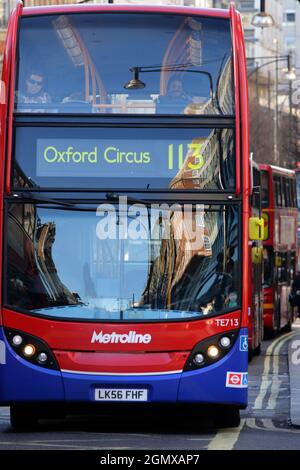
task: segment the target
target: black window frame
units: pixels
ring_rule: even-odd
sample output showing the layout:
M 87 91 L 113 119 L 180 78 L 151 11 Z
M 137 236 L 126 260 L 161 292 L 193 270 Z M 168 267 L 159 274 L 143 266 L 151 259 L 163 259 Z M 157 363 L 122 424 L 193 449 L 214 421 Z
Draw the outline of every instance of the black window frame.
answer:
M 185 17 L 190 16 L 201 19 L 211 19 L 223 21 L 227 21 L 229 25 L 232 48 L 231 49 L 231 91 L 233 98 L 233 109 L 235 110 L 237 105 L 236 101 L 235 84 L 234 58 L 233 55 L 233 32 L 231 18 L 220 17 L 201 14 L 201 15 L 178 12 L 173 12 L 172 15 Z M 169 12 L 161 11 L 145 12 L 129 10 L 115 11 L 100 11 L 95 13 L 103 15 L 107 14 L 112 15 L 124 15 L 132 14 L 149 15 L 149 14 L 161 16 L 166 16 L 171 14 Z M 60 13 L 46 12 L 46 13 L 26 15 L 26 17 L 21 18 L 18 24 L 18 31 L 16 49 L 16 57 L 19 57 L 20 35 L 21 23 L 22 19 L 36 18 L 56 15 L 57 17 Z M 80 15 L 85 15 L 92 12 L 80 11 L 76 11 L 74 12 L 62 12 L 63 16 Z M 19 60 L 17 60 L 15 68 L 14 84 L 18 83 L 19 71 Z M 165 115 L 163 114 L 153 115 L 159 117 L 173 116 L 174 117 L 182 117 L 183 115 L 178 114 L 174 115 L 170 114 Z M 236 114 L 230 115 L 214 114 L 213 117 L 223 117 L 230 118 Z M 130 114 L 126 114 L 127 117 L 136 117 L 134 116 L 142 117 L 146 115 L 140 114 L 136 115 Z M 14 106 L 14 115 L 20 114 L 22 115 L 26 115 L 26 113 L 18 113 Z M 122 117 L 122 114 L 116 114 L 117 117 Z M 68 113 L 67 116 L 75 115 L 72 113 Z M 80 113 L 79 116 L 84 116 L 84 113 Z M 111 116 L 111 114 L 104 115 L 102 116 Z M 203 115 L 204 118 L 210 115 Z M 191 117 L 188 114 L 187 117 Z
M 15 129 L 18 127 L 59 127 L 63 126 L 73 128 L 86 128 L 90 126 L 102 128 L 114 128 L 118 127 L 139 129 L 137 128 L 178 129 L 200 129 L 207 128 L 232 129 L 234 136 L 234 151 L 235 171 L 237 158 L 241 158 L 241 155 L 237 155 L 236 138 L 236 120 L 235 116 L 221 117 L 215 115 L 202 117 L 198 116 L 189 117 L 184 119 L 180 116 L 138 116 L 132 116 L 126 115 L 113 117 L 107 116 L 72 114 L 61 115 L 47 114 L 26 114 L 15 113 L 13 123 L 13 143 L 15 142 Z M 224 200 L 228 194 L 235 194 L 236 188 L 222 190 L 212 189 L 180 189 L 156 188 L 144 190 L 140 188 L 133 188 L 127 189 L 115 187 L 101 188 L 102 191 L 132 192 L 158 193 L 167 193 L 171 192 L 177 194 L 190 193 L 197 193 L 224 194 Z M 72 187 L 43 187 L 21 188 L 13 185 L 13 170 L 15 162 L 15 149 L 13 144 L 10 181 L 11 189 L 16 192 L 21 191 L 35 192 L 46 191 L 82 192 L 84 190 L 91 192 L 95 192 L 99 191 L 99 187 L 94 188 Z M 242 183 L 242 165 L 240 165 L 240 180 Z M 237 176 L 235 172 L 235 184 L 237 180 Z
M 268 208 L 270 205 L 270 179 L 269 172 L 266 170 L 260 170 L 261 172 L 261 186 L 262 192 L 261 196 L 262 208 Z M 264 185 L 265 181 L 268 184 Z
M 280 176 L 275 174 L 273 177 L 273 186 L 275 194 L 275 206 L 278 207 L 283 207 L 282 191 L 281 180 Z

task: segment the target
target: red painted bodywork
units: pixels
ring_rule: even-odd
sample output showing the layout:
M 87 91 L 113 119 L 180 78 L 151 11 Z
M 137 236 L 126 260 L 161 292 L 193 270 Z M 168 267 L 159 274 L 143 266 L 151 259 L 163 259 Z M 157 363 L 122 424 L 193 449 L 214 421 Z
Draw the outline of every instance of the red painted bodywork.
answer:
M 268 239 L 263 242 L 265 247 L 271 247 L 274 253 L 282 253 L 295 252 L 297 257 L 297 241 L 298 209 L 295 207 L 288 208 L 280 207 L 276 207 L 275 200 L 275 186 L 273 183 L 273 176 L 285 176 L 295 180 L 295 172 L 270 165 L 261 164 L 260 169 L 268 173 L 269 181 L 269 206 L 263 209 L 263 213 L 268 214 Z M 288 301 L 288 296 L 290 292 L 291 285 L 286 283 L 273 283 L 272 286 L 264 288 L 264 322 L 265 328 L 272 329 L 276 328 L 275 321 L 275 315 L 276 303 L 280 298 L 280 328 L 284 327 L 293 319 L 291 310 Z M 284 232 L 283 218 L 288 217 L 294 220 L 294 234 L 293 239 L 288 242 L 288 238 Z
M 210 319 L 189 322 L 122 324 L 98 324 L 49 320 L 26 315 L 1 308 L 0 324 L 23 331 L 43 339 L 54 350 L 61 368 L 88 371 L 96 367 L 111 371 L 123 372 L 126 363 L 126 372 L 149 371 L 150 363 L 159 362 L 162 371 L 181 369 L 189 351 L 200 340 L 219 333 L 240 327 L 249 328 L 251 333 L 251 318 L 248 313 L 251 303 L 250 270 L 248 234 L 250 183 L 248 98 L 246 60 L 241 17 L 231 5 L 230 10 L 210 10 L 185 7 L 167 7 L 124 5 L 88 5 L 56 6 L 24 8 L 20 2 L 10 17 L 3 68 L 2 79 L 6 86 L 6 104 L 1 106 L 1 132 L 0 139 L 1 153 L 6 157 L 1 159 L 1 192 L 0 203 L 1 213 L 0 242 L 2 246 L 3 230 L 3 195 L 10 192 L 11 155 L 12 147 L 12 127 L 14 91 L 15 59 L 19 16 L 83 12 L 133 12 L 187 14 L 231 19 L 232 28 L 234 81 L 237 123 L 236 130 L 236 150 L 237 154 L 236 173 L 236 196 L 242 194 L 243 213 L 242 222 L 242 310 Z M 94 330 L 125 333 L 133 330 L 139 333 L 150 332 L 153 337 L 152 345 L 122 345 L 123 360 L 120 354 L 116 354 L 116 345 L 91 344 L 91 335 Z M 230 320 L 227 326 L 218 326 L 217 319 Z M 256 344 L 260 339 L 251 337 L 251 344 Z M 137 354 L 145 351 L 150 354 Z
M 238 328 L 240 317 L 240 311 L 217 317 L 207 319 L 184 322 L 152 323 L 126 323 L 122 324 L 114 323 L 93 323 L 69 321 L 59 321 L 30 316 L 5 309 L 3 311 L 4 324 L 7 327 L 20 330 L 26 333 L 33 334 L 45 340 L 51 348 L 72 351 L 103 351 L 112 352 L 116 350 L 116 344 L 107 344 L 91 343 L 92 336 L 94 331 L 98 333 L 103 332 L 103 334 L 115 332 L 118 334 L 125 334 L 131 331 L 135 331 L 140 334 L 151 334 L 153 340 L 148 344 L 122 344 L 122 351 L 126 352 L 141 351 L 169 351 L 176 350 L 178 351 L 189 350 L 199 341 L 207 337 L 220 333 Z M 220 320 L 223 320 L 222 325 L 228 324 L 226 326 L 219 326 Z
M 236 49 L 236 59 L 234 56 L 234 63 L 236 64 L 235 73 L 238 79 L 235 85 L 236 89 L 236 102 L 239 104 L 236 110 L 237 121 L 241 124 L 236 126 L 237 140 L 237 156 L 240 152 L 241 157 L 239 161 L 240 165 L 237 169 L 241 175 L 242 185 L 243 216 L 242 223 L 242 250 L 243 254 L 242 273 L 242 303 L 243 307 L 242 324 L 243 327 L 248 327 L 249 341 L 249 349 L 253 351 L 259 347 L 263 337 L 263 328 L 261 316 L 262 312 L 259 306 L 255 308 L 254 292 L 252 278 L 252 269 L 251 244 L 249 244 L 249 230 L 248 223 L 249 217 L 253 214 L 249 203 L 251 194 L 250 169 L 250 147 L 249 124 L 248 85 L 245 46 L 243 38 L 243 27 L 241 17 L 231 6 L 231 15 L 233 27 L 233 39 Z
M 163 6 L 139 5 L 123 5 L 109 4 L 99 5 L 87 4 L 85 5 L 70 5 L 31 7 L 24 8 L 22 15 L 25 16 L 39 15 L 63 13 L 94 12 L 129 12 L 162 13 L 187 14 L 223 18 L 230 18 L 229 10 L 215 9 L 205 9 L 190 7 Z
M 198 342 L 208 337 L 238 328 L 241 314 L 239 311 L 218 317 L 188 322 L 128 324 L 100 323 L 81 323 L 52 320 L 29 316 L 4 309 L 3 315 L 4 323 L 7 328 L 17 329 L 22 332 L 32 334 L 44 340 L 53 350 L 62 369 L 82 371 L 107 372 L 123 373 L 125 369 L 129 372 L 162 372 L 182 370 L 189 353 Z M 147 344 L 121 344 L 92 342 L 93 333 L 115 334 L 126 334 L 132 330 L 140 334 L 151 334 L 151 342 Z
M 264 308 L 263 313 L 264 323 L 264 327 L 267 329 L 274 330 L 275 326 L 275 322 L 274 309 L 273 307 L 269 307 L 267 306 L 274 305 L 274 288 L 272 287 L 267 287 L 265 288 L 264 289 Z

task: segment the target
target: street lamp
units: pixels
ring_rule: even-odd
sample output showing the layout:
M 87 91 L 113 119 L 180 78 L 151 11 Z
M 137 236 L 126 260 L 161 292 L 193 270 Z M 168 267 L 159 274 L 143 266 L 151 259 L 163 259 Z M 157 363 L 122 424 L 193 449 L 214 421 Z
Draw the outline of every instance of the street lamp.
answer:
M 297 76 L 296 73 L 296 69 L 293 67 L 291 67 L 291 53 L 289 53 L 288 56 L 288 66 L 286 71 L 285 69 L 286 77 L 289 81 L 291 81 L 296 80 Z
M 296 79 L 297 78 L 296 74 L 295 69 L 294 67 L 291 67 L 291 57 L 289 53 L 288 55 L 278 56 L 280 55 L 272 56 L 252 57 L 248 57 L 247 60 L 263 60 L 272 59 L 267 62 L 260 65 L 254 68 L 248 75 L 248 79 L 255 73 L 260 69 L 266 66 L 271 64 L 276 63 L 276 68 L 278 68 L 278 63 L 284 61 L 286 61 L 287 67 L 284 71 L 285 71 L 285 75 L 286 79 L 292 81 Z
M 282 61 L 286 61 L 287 65 L 287 71 L 285 76 L 289 81 L 289 104 L 290 110 L 289 115 L 291 124 L 292 112 L 292 106 L 291 85 L 292 81 L 296 78 L 295 70 L 291 67 L 291 56 L 290 54 L 283 56 L 275 55 L 277 56 L 268 56 L 264 57 L 250 58 L 251 59 L 264 59 L 269 61 L 262 64 L 254 69 L 248 76 L 249 78 L 260 69 L 266 66 L 274 63 L 276 64 L 275 85 L 275 98 L 274 123 L 274 158 L 275 164 L 279 165 L 278 137 L 279 124 L 278 101 L 278 96 L 279 68 L 278 64 Z M 278 44 L 277 49 L 278 51 Z M 272 59 L 274 60 L 267 60 Z
M 272 16 L 265 11 L 265 0 L 261 0 L 260 12 L 256 13 L 253 17 L 251 23 L 254 27 L 258 27 L 263 28 L 270 27 L 274 26 L 275 22 Z
M 296 80 L 297 76 L 295 70 L 293 69 L 286 71 L 285 77 L 290 81 L 292 81 Z
M 213 79 L 212 75 L 207 71 L 193 70 L 186 68 L 193 65 L 189 63 L 181 64 L 161 66 L 146 66 L 140 67 L 138 66 L 132 67 L 128 70 L 133 73 L 133 77 L 127 82 L 123 86 L 125 89 L 132 90 L 142 89 L 146 87 L 146 84 L 140 80 L 140 73 L 165 72 L 174 72 L 195 73 L 206 76 L 208 78 L 210 86 L 210 96 L 213 103 L 214 101 L 214 94 Z

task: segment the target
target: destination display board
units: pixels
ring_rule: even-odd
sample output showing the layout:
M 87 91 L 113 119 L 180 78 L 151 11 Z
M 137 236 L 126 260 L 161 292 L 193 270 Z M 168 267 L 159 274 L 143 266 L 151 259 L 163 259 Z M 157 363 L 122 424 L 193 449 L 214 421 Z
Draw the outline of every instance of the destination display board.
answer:
M 145 128 L 138 129 L 124 128 L 80 128 L 34 127 L 27 129 L 20 127 L 16 131 L 15 142 L 13 186 L 17 187 L 23 184 L 45 187 L 83 187 L 88 186 L 121 187 L 185 189 L 185 188 L 234 189 L 235 180 L 234 131 L 229 129 L 204 128 L 200 129 L 190 128 L 181 129 Z M 223 174 L 227 177 L 222 182 Z

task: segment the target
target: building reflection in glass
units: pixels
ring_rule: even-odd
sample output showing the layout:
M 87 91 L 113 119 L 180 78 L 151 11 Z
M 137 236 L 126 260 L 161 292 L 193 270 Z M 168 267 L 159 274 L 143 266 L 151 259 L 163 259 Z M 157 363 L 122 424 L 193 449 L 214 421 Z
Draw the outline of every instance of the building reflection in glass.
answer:
M 77 295 L 70 292 L 60 279 L 52 257 L 52 249 L 55 242 L 55 223 L 51 222 L 42 225 L 37 215 L 37 210 L 35 204 L 23 204 L 11 204 L 8 211 L 7 228 L 8 271 L 7 275 L 8 301 L 9 305 L 17 305 L 20 307 L 31 309 L 53 305 L 75 305 L 79 301 Z

